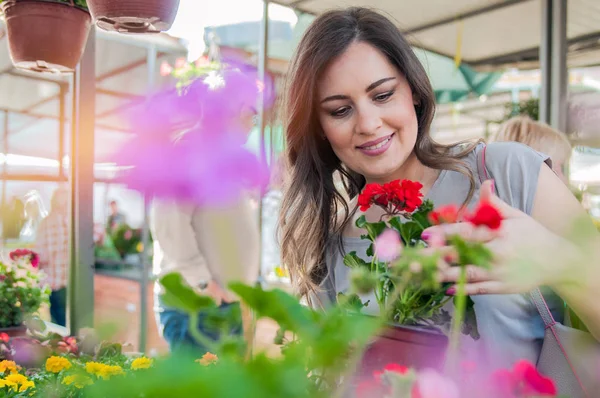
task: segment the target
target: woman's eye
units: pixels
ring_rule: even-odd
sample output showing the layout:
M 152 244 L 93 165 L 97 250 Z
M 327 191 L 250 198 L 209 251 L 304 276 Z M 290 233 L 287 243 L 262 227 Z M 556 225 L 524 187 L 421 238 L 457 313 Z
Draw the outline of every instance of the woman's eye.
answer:
M 390 98 L 394 93 L 394 91 L 390 91 L 385 93 L 379 94 L 374 97 L 375 101 L 382 102 L 384 102 Z
M 331 115 L 334 117 L 342 117 L 348 114 L 350 110 L 350 108 L 348 107 L 343 107 L 331 112 Z

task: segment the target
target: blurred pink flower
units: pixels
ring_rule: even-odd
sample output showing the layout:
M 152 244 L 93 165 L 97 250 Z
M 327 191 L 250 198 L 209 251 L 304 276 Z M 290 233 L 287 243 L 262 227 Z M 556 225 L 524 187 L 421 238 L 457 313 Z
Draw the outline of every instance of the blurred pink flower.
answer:
M 450 379 L 431 369 L 425 369 L 419 372 L 414 390 L 412 396 L 414 398 L 459 398 L 460 394 L 458 386 Z
M 274 99 L 271 80 L 259 88 L 256 68 L 230 61 L 224 70 L 219 72 L 224 83 L 214 88 L 200 78 L 184 88 L 182 92 L 173 89 L 157 94 L 142 107 L 131 114 L 130 121 L 136 132 L 135 137 L 115 154 L 114 162 L 127 169 L 117 179 L 124 183 L 130 188 L 152 196 L 190 201 L 203 205 L 222 204 L 236 199 L 243 190 L 262 188 L 267 185 L 269 176 L 268 168 L 253 154 L 244 147 L 248 132 L 241 120 L 242 111 L 246 109 L 255 110 L 262 91 L 269 107 Z
M 160 66 L 160 75 L 164 77 L 167 76 L 168 76 L 173 72 L 173 68 L 167 61 L 163 61 Z
M 35 252 L 31 250 L 25 249 L 17 249 L 11 252 L 10 252 L 9 256 L 12 261 L 17 261 L 22 258 L 27 258 L 27 259 L 32 267 L 37 268 L 39 264 L 39 255 Z
M 375 254 L 379 260 L 385 262 L 392 261 L 397 258 L 400 254 L 402 250 L 402 244 L 399 236 L 397 232 L 391 229 L 387 229 L 379 235 L 376 239 L 374 244 Z

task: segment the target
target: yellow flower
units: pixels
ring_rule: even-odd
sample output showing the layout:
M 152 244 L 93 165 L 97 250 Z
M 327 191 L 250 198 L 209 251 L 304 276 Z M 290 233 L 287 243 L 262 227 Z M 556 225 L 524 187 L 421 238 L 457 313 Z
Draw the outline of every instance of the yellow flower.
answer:
M 34 388 L 35 386 L 34 382 L 27 379 L 27 377 L 17 373 L 13 373 L 5 378 L 6 381 L 12 384 L 11 386 L 13 390 L 20 392 L 26 391 L 29 388 Z
M 288 277 L 289 277 L 289 275 L 288 270 L 284 267 L 280 266 L 276 266 L 278 267 L 275 267 L 275 272 L 276 276 L 281 278 Z
M 75 375 L 70 375 L 65 377 L 62 382 L 62 384 L 69 385 L 73 385 L 77 388 L 80 389 L 93 384 L 93 382 L 91 378 L 83 374 L 73 374 Z
M 139 242 L 136 247 L 137 252 L 142 253 L 144 249 L 144 246 L 142 242 Z
M 99 376 L 106 380 L 110 379 L 111 376 L 123 375 L 124 373 L 123 369 L 120 366 L 116 365 L 104 365 L 100 371 L 100 372 Z
M 0 388 L 8 387 L 11 388 L 16 389 L 17 385 L 16 383 L 9 381 L 5 379 L 0 378 Z
M 14 361 L 2 360 L 4 361 L 0 361 L 0 373 L 4 373 L 8 372 L 13 373 L 17 373 L 19 368 Z
M 141 358 L 137 358 L 132 362 L 131 367 L 133 370 L 146 369 L 150 368 L 153 364 L 153 360 L 145 357 L 139 357 Z
M 71 368 L 72 365 L 69 360 L 63 357 L 51 356 L 46 361 L 46 369 L 48 372 L 57 373 L 61 372 L 63 370 Z
M 100 376 L 101 372 L 101 371 L 105 365 L 101 363 L 91 361 L 86 363 L 85 368 L 87 372 L 96 376 Z
M 194 361 L 204 366 L 207 366 L 216 363 L 218 360 L 218 356 L 214 354 L 208 352 L 200 359 L 196 359 L 198 360 Z

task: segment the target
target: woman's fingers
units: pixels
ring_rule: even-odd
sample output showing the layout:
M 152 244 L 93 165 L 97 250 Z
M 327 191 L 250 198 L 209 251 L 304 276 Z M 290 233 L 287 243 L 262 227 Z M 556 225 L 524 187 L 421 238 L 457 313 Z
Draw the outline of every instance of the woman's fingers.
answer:
M 507 286 L 501 281 L 485 281 L 481 282 L 471 283 L 465 285 L 464 288 L 465 294 L 471 296 L 477 295 L 496 294 L 507 294 L 508 292 Z M 457 294 L 458 287 L 455 285 L 447 290 L 447 294 L 452 295 Z
M 487 281 L 491 280 L 492 276 L 490 272 L 480 267 L 469 265 L 465 267 L 466 275 L 466 279 L 467 283 Z M 456 282 L 459 280 L 461 273 L 461 267 L 455 266 L 454 267 L 450 267 L 444 270 L 440 271 L 442 282 Z
M 430 227 L 425 230 L 422 235 L 424 240 L 428 241 L 430 237 L 440 236 L 440 235 L 446 238 L 457 235 L 468 241 L 483 242 L 489 242 L 498 236 L 498 232 L 485 227 L 478 227 L 466 222 L 461 223 L 445 224 Z

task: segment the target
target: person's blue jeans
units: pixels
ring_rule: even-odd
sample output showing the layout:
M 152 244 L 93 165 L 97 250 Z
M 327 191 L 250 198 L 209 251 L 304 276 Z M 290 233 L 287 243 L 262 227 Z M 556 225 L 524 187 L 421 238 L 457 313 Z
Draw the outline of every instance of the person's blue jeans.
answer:
M 207 347 L 203 346 L 194 339 L 189 332 L 189 317 L 187 313 L 173 309 L 160 306 L 156 312 L 162 335 L 169 345 L 171 351 L 176 351 L 188 349 L 192 349 L 202 355 L 208 351 Z M 212 341 L 218 341 L 222 336 L 223 330 L 213 328 L 207 320 L 209 314 L 205 312 L 200 312 L 198 318 L 197 330 Z M 228 335 L 238 336 L 242 335 L 243 331 L 241 316 L 238 322 L 227 329 Z M 224 314 L 230 311 L 237 311 L 239 314 L 239 302 L 232 303 L 223 303 L 219 308 L 219 312 Z
M 50 303 L 50 308 L 51 322 L 61 326 L 66 326 L 66 314 L 67 292 L 67 287 L 62 288 L 57 290 L 53 290 L 50 295 L 49 299 Z

